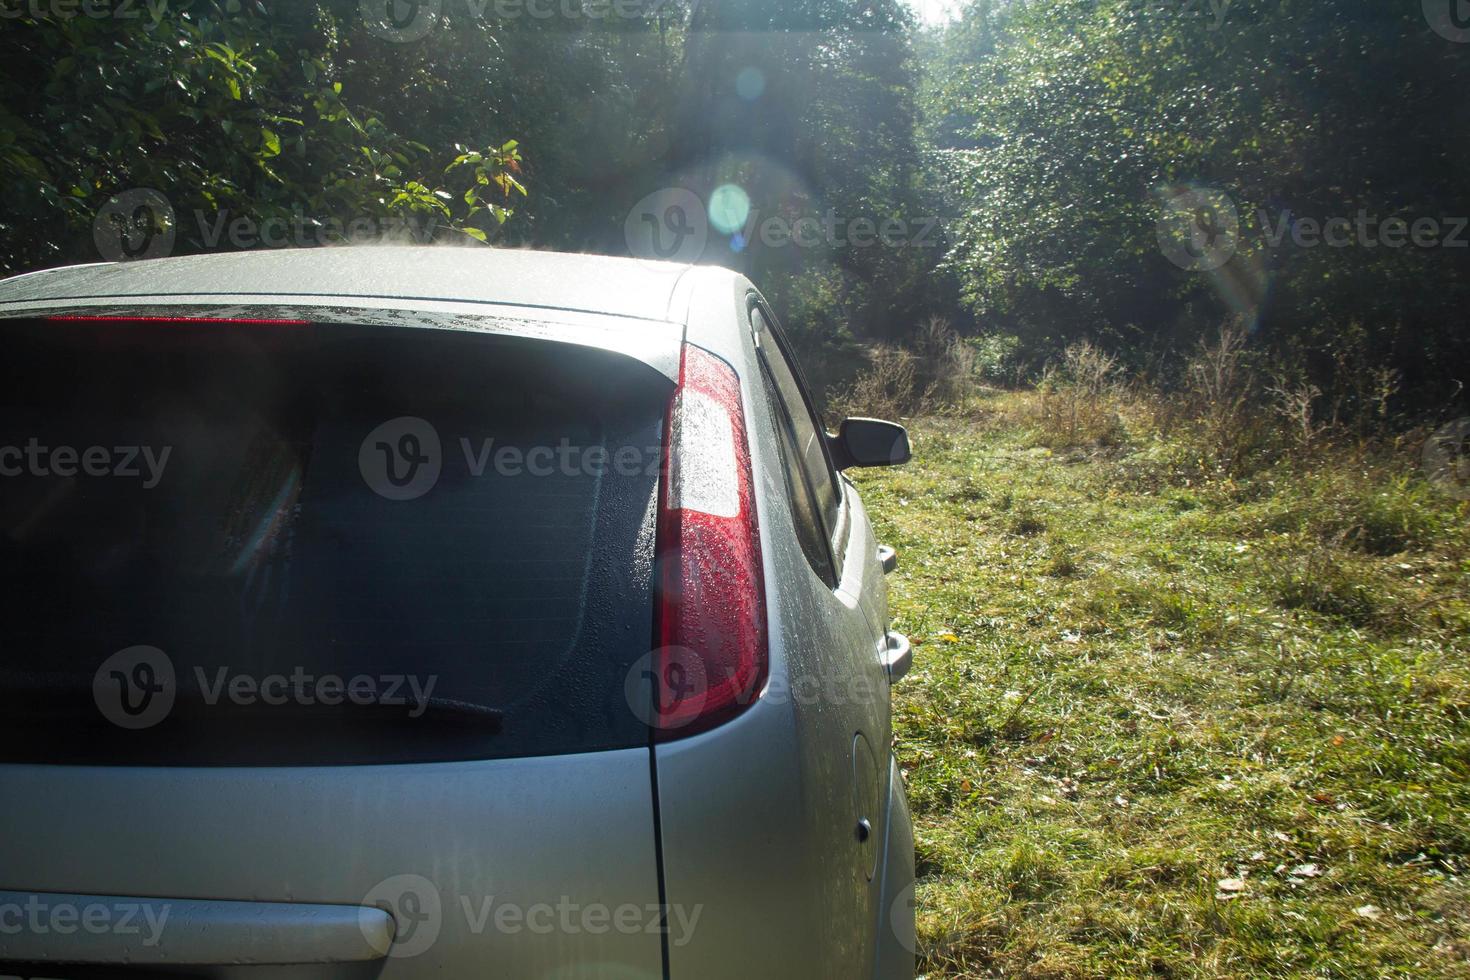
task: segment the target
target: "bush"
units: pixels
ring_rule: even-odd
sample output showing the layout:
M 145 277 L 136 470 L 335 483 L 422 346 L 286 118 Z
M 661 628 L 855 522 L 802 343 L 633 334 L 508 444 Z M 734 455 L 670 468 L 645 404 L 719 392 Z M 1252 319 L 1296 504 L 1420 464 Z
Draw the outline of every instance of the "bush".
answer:
M 948 410 L 965 411 L 976 392 L 975 351 L 943 319 L 933 318 L 921 328 L 911 349 L 878 344 L 868 351 L 866 368 L 849 384 L 837 387 L 829 397 L 832 415 L 837 418 L 858 415 L 895 419 Z
M 1259 385 L 1246 346 L 1247 333 L 1240 324 L 1222 326 L 1215 342 L 1202 341 L 1186 366 L 1183 396 L 1189 413 L 1206 449 L 1212 456 L 1217 468 L 1232 474 L 1241 472 L 1250 454 L 1261 447 L 1270 429 L 1267 413 L 1260 410 L 1257 404 L 1266 398 Z
M 1016 386 L 1020 384 L 1025 367 L 1020 354 L 1020 340 L 1017 336 L 1008 334 L 986 333 L 976 337 L 966 338 L 965 342 L 973 353 L 973 371 L 976 378 L 983 383 L 998 386 Z
M 862 416 L 899 419 L 921 414 L 929 407 L 925 390 L 920 386 L 917 359 L 911 352 L 895 347 L 880 345 L 868 351 L 868 366 L 848 385 L 836 388 L 828 397 L 829 416 L 834 420 L 855 416 Z
M 1436 503 L 1430 496 L 1430 492 L 1422 483 L 1401 475 L 1379 485 L 1377 480 L 1373 484 L 1361 483 L 1343 489 L 1343 496 L 1332 502 L 1336 506 L 1322 517 L 1324 530 L 1342 539 L 1354 548 L 1372 555 L 1388 556 L 1429 545 L 1443 530 Z
M 1026 510 L 1016 515 L 1014 519 L 1010 522 L 1009 529 L 1012 534 L 1022 537 L 1030 537 L 1046 532 L 1048 525 L 1043 518 L 1030 511 Z
M 1050 446 L 1073 446 L 1085 443 L 1113 444 L 1121 440 L 1122 427 L 1118 411 L 1122 390 L 1119 380 L 1120 373 L 1116 359 L 1086 340 L 1067 347 L 1060 362 L 1047 365 L 1037 386 L 1041 396 L 1038 420 L 1044 443 Z
M 1302 559 L 1276 574 L 1272 582 L 1276 602 L 1285 609 L 1305 610 L 1340 619 L 1355 627 L 1367 627 L 1376 621 L 1380 614 L 1380 602 L 1376 591 L 1364 578 L 1354 573 L 1353 569 L 1326 549 L 1315 549 Z

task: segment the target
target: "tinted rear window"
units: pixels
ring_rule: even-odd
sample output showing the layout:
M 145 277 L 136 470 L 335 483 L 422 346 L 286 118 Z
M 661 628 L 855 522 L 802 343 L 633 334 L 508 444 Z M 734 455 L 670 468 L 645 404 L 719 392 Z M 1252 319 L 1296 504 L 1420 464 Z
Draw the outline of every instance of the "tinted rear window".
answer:
M 0 330 L 0 686 L 8 735 L 0 754 L 11 760 L 151 764 L 302 764 L 525 756 L 626 747 L 646 743 L 646 731 L 624 694 L 628 672 L 649 649 L 652 617 L 652 537 L 662 416 L 673 383 L 639 362 L 599 350 L 474 333 L 333 326 L 11 323 Z

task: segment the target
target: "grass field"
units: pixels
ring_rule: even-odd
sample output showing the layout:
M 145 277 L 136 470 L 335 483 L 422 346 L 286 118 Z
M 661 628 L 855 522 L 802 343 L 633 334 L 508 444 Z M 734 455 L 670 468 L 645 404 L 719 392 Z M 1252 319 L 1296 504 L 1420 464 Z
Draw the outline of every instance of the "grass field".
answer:
M 1207 475 L 1185 447 L 1134 433 L 1127 449 L 1059 452 L 1037 446 L 1014 394 L 985 400 L 969 419 L 915 423 L 916 462 L 858 478 L 881 539 L 899 548 L 900 568 L 892 580 L 895 627 L 916 640 L 916 665 L 897 698 L 896 740 L 917 824 L 921 975 L 940 977 L 1210 976 L 1470 977 L 1470 533 L 1470 506 L 1422 481 L 1408 459 L 1378 464 L 1342 452 L 1325 461 L 1283 463 L 1240 480 Z

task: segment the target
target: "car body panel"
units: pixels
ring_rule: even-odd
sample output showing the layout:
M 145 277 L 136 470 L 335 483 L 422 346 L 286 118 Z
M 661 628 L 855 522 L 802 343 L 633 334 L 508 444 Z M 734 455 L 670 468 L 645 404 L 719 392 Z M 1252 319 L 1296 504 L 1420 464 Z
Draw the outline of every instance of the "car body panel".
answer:
M 0 319 L 55 317 L 175 317 L 296 319 L 400 328 L 473 331 L 580 345 L 617 352 L 642 361 L 676 382 L 679 368 L 679 345 L 684 332 L 683 324 L 654 320 L 628 320 L 594 314 L 505 305 L 492 308 L 482 305 L 436 301 L 380 300 L 350 296 L 311 296 L 283 295 L 268 303 L 260 297 L 230 294 L 211 297 L 147 295 L 123 303 L 113 298 L 38 298 L 8 302 L 0 282 Z
M 275 304 L 280 296 L 349 296 L 389 301 L 438 301 L 590 312 L 632 319 L 662 320 L 668 312 L 670 295 L 687 268 L 679 264 L 508 249 L 364 246 L 333 248 L 249 251 L 130 263 L 98 264 L 40 271 L 6 280 L 0 288 L 0 301 L 13 303 L 60 297 L 138 301 L 141 297 L 185 296 L 203 298 L 228 295 L 262 297 Z
M 897 759 L 890 759 L 887 831 L 881 868 L 881 883 L 874 969 L 874 980 L 892 980 L 914 977 L 917 947 L 915 889 L 916 876 L 913 826 Z
M 403 896 L 413 893 L 424 915 L 432 909 L 422 881 L 433 884 L 439 904 L 437 940 L 419 956 L 388 958 L 382 980 L 447 975 L 661 977 L 660 936 L 648 930 L 644 911 L 634 932 L 609 929 L 599 935 L 581 927 L 581 911 L 594 907 L 647 909 L 659 903 L 648 752 L 638 749 L 592 754 L 468 763 L 361 767 L 194 769 L 0 765 L 0 794 L 10 804 L 0 810 L 0 889 L 182 899 L 369 905 L 382 898 L 403 914 Z M 540 932 L 539 922 L 496 924 L 500 907 L 575 906 L 577 929 Z M 414 923 L 400 920 L 401 934 Z
M 889 837 L 889 691 L 878 644 L 886 622 L 886 588 L 871 527 L 854 492 L 845 494 L 841 577 L 835 589 L 815 572 L 797 543 L 787 489 L 779 465 L 767 465 L 756 476 L 771 642 L 770 680 L 766 693 L 746 715 L 710 734 L 656 747 L 666 898 L 675 906 L 689 896 L 704 896 L 706 924 L 691 944 L 670 950 L 670 976 L 710 979 L 770 976 L 845 978 L 874 975 L 880 954 L 888 965 L 903 959 L 890 952 L 882 899 L 883 880 L 876 867 Z M 778 438 L 745 309 L 755 287 L 736 278 L 732 295 L 713 289 L 700 293 L 690 311 L 691 338 L 739 366 L 753 455 L 757 459 L 776 459 Z M 873 828 L 866 842 L 857 833 L 860 818 Z

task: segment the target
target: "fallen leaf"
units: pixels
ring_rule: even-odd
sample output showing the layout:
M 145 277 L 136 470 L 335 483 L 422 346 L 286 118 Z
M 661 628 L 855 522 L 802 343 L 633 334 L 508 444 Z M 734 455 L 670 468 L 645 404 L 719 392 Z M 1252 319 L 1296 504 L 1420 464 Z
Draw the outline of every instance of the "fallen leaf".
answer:
M 1317 864 L 1313 863 L 1305 863 L 1297 866 L 1290 871 L 1291 876 L 1302 878 L 1311 878 L 1320 877 L 1322 873 Z
M 1214 898 L 1219 901 L 1227 901 L 1237 899 L 1245 890 L 1245 880 L 1237 878 L 1230 878 L 1217 881 L 1217 890 Z
M 1354 911 L 1360 917 L 1372 920 L 1376 920 L 1380 918 L 1382 911 L 1379 907 L 1370 904 L 1357 907 Z

